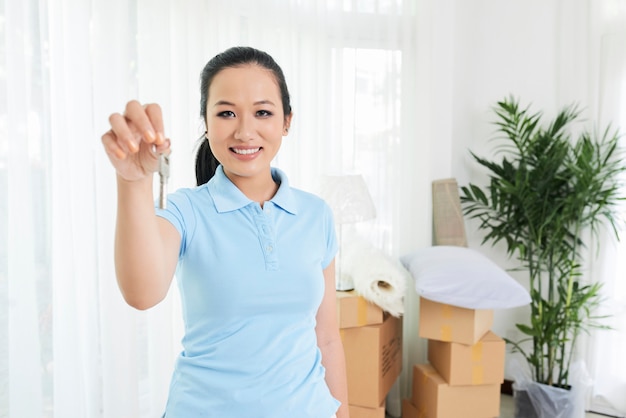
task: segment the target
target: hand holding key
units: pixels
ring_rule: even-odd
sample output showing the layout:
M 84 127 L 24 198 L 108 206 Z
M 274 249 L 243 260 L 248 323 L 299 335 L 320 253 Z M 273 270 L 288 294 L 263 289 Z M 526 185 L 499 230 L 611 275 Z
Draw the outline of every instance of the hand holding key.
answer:
M 109 158 L 117 172 L 118 176 L 127 181 L 135 181 L 145 179 L 159 169 L 159 156 L 164 155 L 167 159 L 170 152 L 170 141 L 163 135 L 163 120 L 160 106 L 156 104 L 141 105 L 138 101 L 134 100 L 127 103 L 124 114 L 114 113 L 109 118 L 111 129 L 102 136 L 102 142 Z

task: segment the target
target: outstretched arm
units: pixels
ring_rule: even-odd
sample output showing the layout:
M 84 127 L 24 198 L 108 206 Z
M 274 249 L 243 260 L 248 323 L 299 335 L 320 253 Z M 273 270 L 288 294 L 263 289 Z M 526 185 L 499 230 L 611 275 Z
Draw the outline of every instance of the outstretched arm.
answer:
M 124 114 L 114 113 L 109 119 L 112 128 L 102 136 L 102 142 L 109 158 L 117 173 L 117 219 L 115 235 L 115 262 L 118 284 L 127 303 L 138 309 L 147 309 L 157 304 L 166 296 L 175 270 L 181 238 L 174 226 L 164 219 L 156 216 L 154 207 L 153 182 L 154 173 L 158 167 L 158 154 L 170 152 L 170 141 L 164 138 L 161 108 L 155 104 L 143 106 L 138 101 L 132 101 L 127 104 Z

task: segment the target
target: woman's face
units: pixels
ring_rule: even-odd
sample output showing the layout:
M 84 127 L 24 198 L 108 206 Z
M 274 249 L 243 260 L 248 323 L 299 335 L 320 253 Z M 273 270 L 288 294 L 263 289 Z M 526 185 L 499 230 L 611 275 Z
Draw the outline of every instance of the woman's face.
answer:
M 209 87 L 206 118 L 207 126 L 207 135 L 211 149 L 216 158 L 222 165 L 227 176 L 234 182 L 239 178 L 251 178 L 268 175 L 271 161 L 277 153 L 291 121 L 291 115 L 284 117 L 280 90 L 271 72 L 257 65 L 247 65 L 240 67 L 224 69 L 215 75 Z

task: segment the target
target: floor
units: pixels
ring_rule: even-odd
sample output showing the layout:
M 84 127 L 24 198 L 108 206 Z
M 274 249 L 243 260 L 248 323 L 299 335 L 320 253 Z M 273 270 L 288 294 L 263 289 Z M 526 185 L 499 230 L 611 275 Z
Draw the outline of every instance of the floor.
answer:
M 514 401 L 511 395 L 502 394 L 501 397 L 500 414 L 500 418 L 514 418 Z M 585 414 L 585 418 L 607 418 L 607 416 L 605 415 L 590 413 L 589 412 Z M 396 418 L 389 414 L 386 414 L 386 418 Z
M 501 405 L 500 412 L 501 410 L 500 418 L 514 418 L 514 404 L 513 397 L 509 395 L 505 395 L 503 394 L 501 398 Z M 600 415 L 592 413 L 586 413 L 586 418 L 599 418 L 597 417 L 607 418 L 603 415 Z

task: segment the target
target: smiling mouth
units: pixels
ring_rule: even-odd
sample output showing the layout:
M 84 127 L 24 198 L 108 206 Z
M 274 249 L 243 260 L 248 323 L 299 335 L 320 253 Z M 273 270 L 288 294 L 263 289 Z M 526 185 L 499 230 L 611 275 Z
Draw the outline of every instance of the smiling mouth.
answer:
M 257 148 L 242 149 L 236 148 L 231 148 L 232 151 L 237 154 L 242 155 L 248 155 L 253 154 L 259 152 L 261 148 L 259 147 Z

